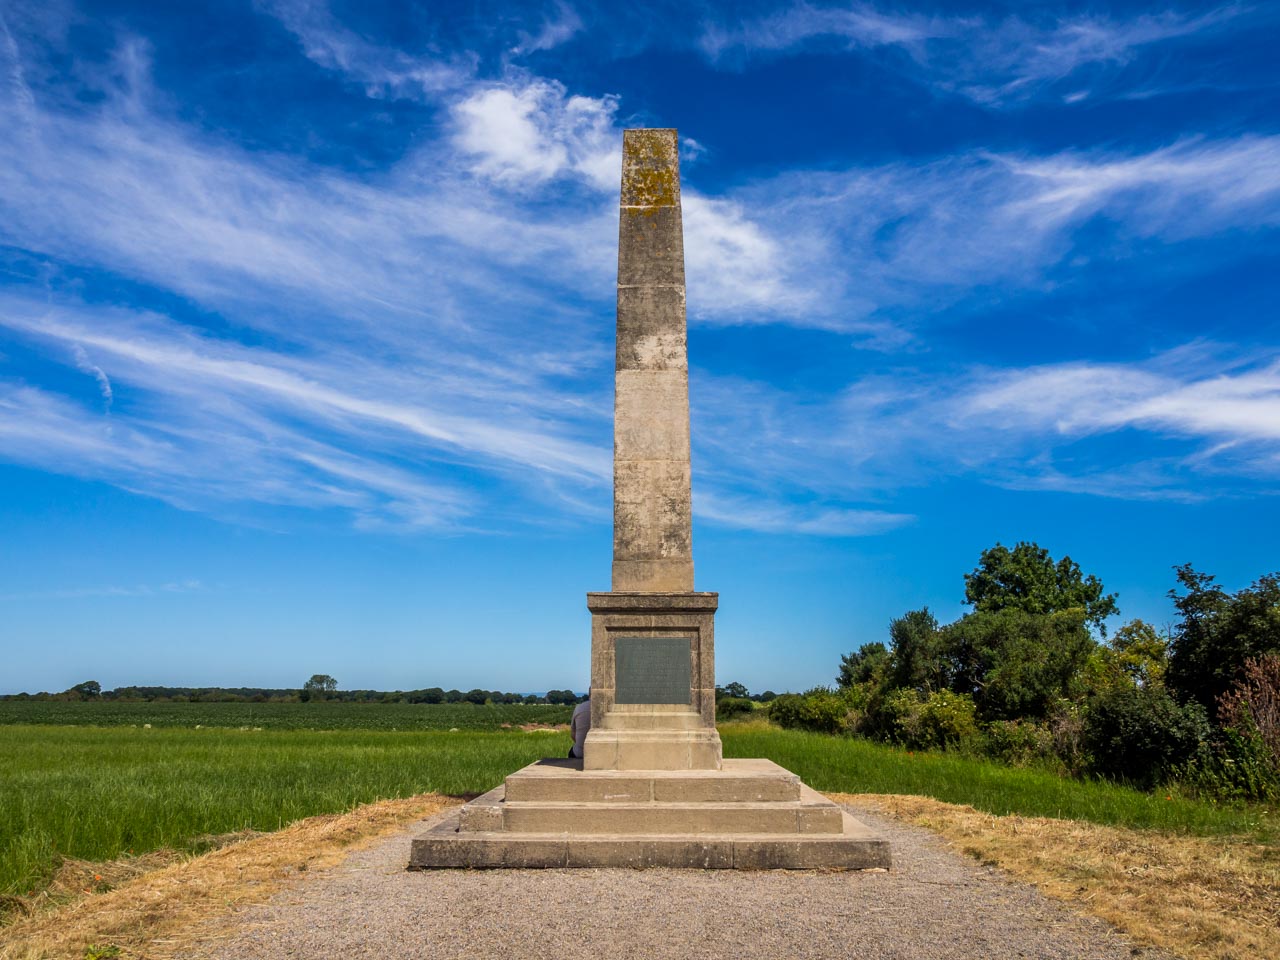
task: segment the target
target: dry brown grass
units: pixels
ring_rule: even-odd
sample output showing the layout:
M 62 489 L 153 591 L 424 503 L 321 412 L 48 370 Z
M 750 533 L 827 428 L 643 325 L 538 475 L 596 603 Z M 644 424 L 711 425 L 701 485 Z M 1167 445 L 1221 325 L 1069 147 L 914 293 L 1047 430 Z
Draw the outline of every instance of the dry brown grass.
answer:
M 1111 827 L 1078 821 L 991 815 L 968 807 L 915 796 L 829 794 L 837 802 L 856 802 L 940 834 L 961 850 L 1106 921 L 1138 940 L 1194 960 L 1274 960 L 1280 956 L 1280 850 L 1246 838 L 1216 837 L 1204 838 Z
M 1280 850 L 1247 839 L 1192 837 L 1101 826 L 1084 822 L 986 814 L 969 807 L 913 796 L 829 794 L 835 801 L 863 804 L 942 835 L 959 849 L 1110 923 L 1138 940 L 1194 960 L 1272 960 L 1280 955 Z M 349 813 L 305 819 L 275 833 L 210 838 L 226 845 L 193 858 L 166 851 L 104 864 L 67 862 L 43 899 L 24 903 L 25 914 L 0 928 L 0 960 L 83 960 L 90 945 L 119 947 L 119 957 L 158 960 L 183 956 L 195 942 L 205 942 L 234 919 L 234 907 L 264 901 L 300 871 L 335 865 L 351 850 L 459 802 L 456 798 L 423 795 L 362 806 Z
M 226 845 L 192 858 L 169 851 L 107 863 L 68 862 L 42 901 L 22 904 L 24 915 L 0 928 L 0 960 L 83 960 L 89 946 L 116 946 L 120 957 L 153 960 L 181 956 L 198 936 L 202 941 L 236 906 L 264 901 L 287 880 L 306 870 L 332 866 L 351 850 L 370 843 L 411 821 L 432 815 L 460 801 L 453 798 L 428 794 L 362 805 L 349 813 L 303 819 L 277 832 L 217 838 Z

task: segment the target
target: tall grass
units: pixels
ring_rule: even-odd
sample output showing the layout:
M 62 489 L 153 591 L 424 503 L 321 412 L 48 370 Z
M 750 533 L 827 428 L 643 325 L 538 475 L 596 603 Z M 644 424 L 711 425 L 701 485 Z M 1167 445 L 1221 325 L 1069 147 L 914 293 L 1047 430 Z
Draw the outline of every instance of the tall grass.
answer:
M 0 893 L 26 893 L 49 878 L 61 856 L 100 860 L 167 847 L 191 849 L 200 836 L 244 830 L 273 830 L 298 818 L 345 810 L 365 801 L 432 791 L 450 794 L 480 793 L 493 787 L 508 773 L 545 755 L 565 756 L 570 742 L 566 734 L 506 732 L 263 731 L 22 726 L 0 726 Z
M 60 857 L 100 860 L 167 847 L 196 849 L 202 836 L 245 830 L 272 830 L 302 817 L 343 811 L 365 801 L 432 791 L 448 794 L 480 793 L 498 784 L 505 775 L 543 756 L 565 756 L 570 741 L 565 733 L 502 731 L 272 730 L 0 725 L 0 893 L 26 893 L 40 886 L 55 870 Z M 777 729 L 760 723 L 728 724 L 721 728 L 727 757 L 767 757 L 801 775 L 810 785 L 826 791 L 915 794 L 973 806 L 990 813 L 1056 817 L 1204 835 L 1245 834 L 1274 838 L 1277 822 L 1256 808 L 1220 807 L 1162 793 L 1147 794 L 1103 782 L 1076 782 L 1050 773 L 950 755 L 913 753 L 867 741 Z
M 1278 827 L 1275 817 L 1261 808 L 1216 805 L 1161 791 L 1147 793 L 1100 780 L 1076 780 L 1032 768 L 1017 768 L 991 761 L 944 753 L 914 752 L 866 740 L 775 728 L 756 722 L 721 726 L 726 757 L 766 757 L 795 772 L 814 788 L 831 792 L 913 794 L 971 806 L 998 815 L 1012 814 L 1084 820 L 1102 824 L 1205 835 L 1244 834 L 1274 837 Z

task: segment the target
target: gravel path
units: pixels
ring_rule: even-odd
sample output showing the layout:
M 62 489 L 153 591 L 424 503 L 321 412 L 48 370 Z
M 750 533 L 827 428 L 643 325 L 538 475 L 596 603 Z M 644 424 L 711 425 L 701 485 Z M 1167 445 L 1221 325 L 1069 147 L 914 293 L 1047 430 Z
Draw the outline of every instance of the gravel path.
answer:
M 1079 915 L 993 870 L 954 853 L 930 833 L 854 808 L 855 815 L 894 841 L 895 866 L 891 872 L 825 873 L 650 870 L 404 871 L 410 840 L 423 823 L 350 857 L 337 869 L 302 877 L 268 904 L 244 910 L 233 936 L 210 945 L 207 956 L 248 960 L 325 957 L 356 958 L 470 958 L 496 956 L 566 960 L 591 957 L 608 960 L 846 958 L 1046 958 L 1165 958 L 1163 953 L 1138 948 L 1103 922 Z

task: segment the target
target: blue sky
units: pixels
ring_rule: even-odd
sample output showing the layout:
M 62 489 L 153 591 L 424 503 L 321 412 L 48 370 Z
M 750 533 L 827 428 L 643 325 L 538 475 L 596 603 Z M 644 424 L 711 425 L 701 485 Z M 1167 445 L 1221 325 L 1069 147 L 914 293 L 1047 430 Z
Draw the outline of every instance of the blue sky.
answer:
M 305 2 L 105 3 L 6 0 L 0 17 L 0 692 L 64 688 L 76 682 L 289 686 L 325 671 L 346 687 L 585 688 L 589 645 L 584 591 L 609 588 L 612 355 L 620 130 L 675 125 L 682 135 L 693 423 L 696 587 L 720 592 L 717 675 L 760 691 L 830 682 L 842 653 L 883 636 L 889 618 L 927 603 L 946 620 L 963 613 L 963 575 L 995 541 L 1035 540 L 1117 589 L 1123 616 L 1169 623 L 1173 564 L 1191 561 L 1234 589 L 1277 567 L 1280 463 L 1280 69 L 1274 4 L 648 4 L 442 4 Z

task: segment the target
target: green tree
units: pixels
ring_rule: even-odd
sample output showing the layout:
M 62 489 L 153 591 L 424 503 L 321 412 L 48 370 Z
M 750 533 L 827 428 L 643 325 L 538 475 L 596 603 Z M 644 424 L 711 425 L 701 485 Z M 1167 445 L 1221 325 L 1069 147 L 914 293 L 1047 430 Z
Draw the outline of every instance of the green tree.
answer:
M 301 698 L 305 701 L 313 699 L 326 699 L 337 690 L 337 681 L 331 676 L 324 674 L 315 674 L 303 684 Z
M 1043 615 L 1079 609 L 1083 612 L 1085 621 L 1106 637 L 1105 618 L 1119 612 L 1115 594 L 1105 594 L 1102 582 L 1094 575 L 1084 576 L 1077 564 L 1068 557 L 1055 562 L 1047 550 L 1032 542 L 1019 542 L 1012 550 L 998 543 L 983 553 L 976 569 L 965 576 L 966 600 L 980 613 L 992 613 L 1008 609 L 1018 609 L 1030 614 Z
M 925 607 L 919 610 L 911 611 L 891 621 L 889 628 L 891 654 L 890 683 L 893 688 L 907 688 L 926 693 L 948 688 L 952 681 L 953 665 L 936 617 Z
M 92 699 L 97 698 L 102 694 L 102 689 L 100 683 L 94 680 L 89 680 L 76 685 L 70 688 L 68 692 L 76 694 L 82 699 Z
M 882 681 L 889 670 L 891 661 L 889 651 L 882 642 L 865 643 L 861 648 L 842 657 L 837 682 L 840 687 L 845 688 L 862 683 Z
M 736 682 L 732 682 L 720 687 L 716 688 L 717 699 L 728 697 L 738 699 L 747 699 L 750 695 L 748 690 L 743 684 Z
M 1036 615 L 1017 608 L 972 613 L 942 629 L 943 642 L 953 667 L 952 691 L 973 696 L 979 716 L 986 720 L 1046 717 L 1056 702 L 1082 695 L 1078 687 L 1080 673 L 1097 645 L 1084 623 L 1083 610 L 1077 609 L 1046 615 Z
M 1097 648 L 1086 668 L 1086 679 L 1089 686 L 1099 691 L 1128 687 L 1162 687 L 1168 666 L 1169 640 L 1151 625 L 1140 619 L 1134 619 L 1119 628 L 1109 642 Z
M 1168 686 L 1181 698 L 1195 700 L 1214 716 L 1218 698 L 1230 689 L 1250 659 L 1273 653 L 1280 653 L 1280 572 L 1262 576 L 1249 587 L 1232 595 L 1217 585 L 1213 576 L 1196 571 L 1190 563 L 1175 568 L 1178 581 L 1184 592 L 1173 589 L 1169 593 L 1181 617 L 1173 630 L 1167 677 Z

